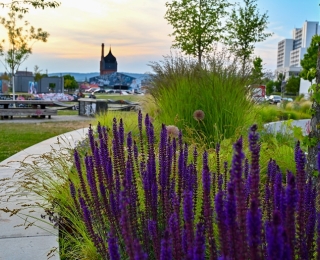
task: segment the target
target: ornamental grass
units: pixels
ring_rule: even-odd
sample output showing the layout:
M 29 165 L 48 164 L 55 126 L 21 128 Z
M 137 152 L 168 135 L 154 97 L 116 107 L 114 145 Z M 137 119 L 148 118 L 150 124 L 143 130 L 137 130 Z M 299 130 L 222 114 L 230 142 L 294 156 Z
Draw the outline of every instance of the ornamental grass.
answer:
M 296 172 L 282 172 L 274 159 L 269 160 L 266 175 L 263 182 L 260 173 L 260 143 L 256 124 L 250 128 L 247 142 L 241 137 L 233 144 L 233 157 L 231 162 L 220 162 L 220 145 L 215 148 L 216 160 L 214 169 L 210 169 L 209 156 L 207 150 L 200 154 L 196 148 L 191 149 L 183 140 L 181 130 L 177 138 L 169 133 L 166 126 L 162 125 L 160 136 L 156 137 L 153 126 L 147 114 L 144 119 L 139 111 L 138 120 L 139 137 L 133 138 L 131 132 L 125 134 L 123 121 L 114 119 L 111 129 L 98 124 L 96 136 L 91 127 L 88 134 L 89 149 L 85 155 L 74 149 L 74 163 L 78 176 L 78 181 L 70 181 L 70 190 L 73 200 L 73 209 L 81 216 L 88 235 L 102 259 L 158 259 L 163 260 L 182 259 L 314 259 L 320 256 L 320 213 L 317 209 L 318 201 L 318 188 L 314 181 L 307 176 L 305 170 L 306 158 L 298 142 L 295 148 L 295 157 L 291 160 L 295 164 Z M 244 154 L 244 143 L 248 143 L 249 152 Z

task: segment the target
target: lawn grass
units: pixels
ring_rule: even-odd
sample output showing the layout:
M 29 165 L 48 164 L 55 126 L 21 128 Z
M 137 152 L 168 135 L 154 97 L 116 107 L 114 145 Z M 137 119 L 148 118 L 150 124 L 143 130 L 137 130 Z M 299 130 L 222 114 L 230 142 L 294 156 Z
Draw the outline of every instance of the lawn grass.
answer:
M 53 123 L 49 122 L 29 123 L 17 123 L 13 124 L 9 123 L 0 123 L 0 162 L 22 150 L 40 142 L 50 138 L 67 132 L 86 127 L 89 127 L 90 121 L 74 121 L 72 122 L 57 122 Z

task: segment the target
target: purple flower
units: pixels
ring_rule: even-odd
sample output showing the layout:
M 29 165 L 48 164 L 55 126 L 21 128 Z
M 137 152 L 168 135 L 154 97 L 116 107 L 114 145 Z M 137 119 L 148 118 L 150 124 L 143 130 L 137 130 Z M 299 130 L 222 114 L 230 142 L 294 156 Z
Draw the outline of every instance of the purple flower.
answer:
M 226 215 L 225 208 L 224 193 L 221 189 L 217 194 L 215 198 L 216 219 L 219 231 L 219 234 L 221 246 L 221 252 L 222 256 L 227 257 L 228 255 L 229 239 L 228 235 L 228 231 L 226 223 Z
M 140 244 L 138 240 L 136 239 L 135 238 L 133 246 L 134 254 L 134 260 L 147 260 L 148 257 L 146 253 L 144 253 Z
M 259 163 L 260 157 L 260 145 L 258 142 L 259 138 L 259 134 L 255 131 L 257 131 L 257 125 L 253 125 L 250 129 L 249 136 L 249 146 L 251 153 L 251 164 L 250 173 L 251 183 L 250 190 L 251 198 L 255 199 L 258 204 L 258 206 L 260 205 L 259 196 L 259 191 L 260 171 L 260 167 Z
M 228 234 L 221 234 L 221 236 L 225 236 L 227 235 L 229 239 L 229 254 L 231 259 L 237 259 L 238 252 L 237 243 L 238 238 L 239 240 L 238 233 L 238 226 L 236 220 L 236 202 L 235 195 L 234 186 L 232 182 L 228 182 L 228 189 L 226 205 L 226 222 L 228 230 Z M 219 204 L 219 212 L 221 206 Z
M 282 259 L 284 253 L 285 243 L 283 235 L 284 230 L 282 225 L 281 224 L 281 220 L 280 213 L 276 210 L 273 216 L 273 220 L 271 223 L 267 223 L 266 228 L 267 253 L 267 259 L 270 260 L 277 260 Z
M 259 247 L 261 244 L 261 232 L 262 228 L 261 223 L 262 219 L 261 210 L 259 209 L 257 201 L 253 199 L 251 202 L 250 209 L 247 214 L 247 222 L 248 238 L 248 242 L 250 249 L 251 259 L 262 259 L 261 256 L 260 252 Z
M 287 175 L 287 184 L 285 196 L 286 204 L 286 220 L 285 224 L 287 236 L 287 240 L 290 248 L 292 249 L 291 252 L 291 256 L 293 259 L 294 254 L 295 242 L 295 229 L 296 231 L 295 222 L 295 212 L 297 200 L 297 193 L 295 185 L 295 179 L 294 175 L 290 172 L 288 172 Z
M 181 235 L 181 233 L 179 225 L 178 214 L 175 212 L 170 216 L 169 221 L 169 229 L 170 235 L 173 241 L 173 251 L 174 259 L 179 259 L 182 255 Z
M 160 260 L 169 260 L 173 259 L 172 256 L 171 237 L 170 239 L 169 232 L 167 230 L 164 232 L 164 236 L 162 240 L 161 241 L 161 247 Z
M 110 260 L 120 260 L 120 256 L 119 249 L 117 242 L 117 240 L 111 233 L 108 240 L 108 248 L 109 252 Z
M 198 260 L 205 259 L 205 234 L 204 226 L 202 223 L 198 223 L 197 226 L 196 235 L 194 243 L 193 260 Z

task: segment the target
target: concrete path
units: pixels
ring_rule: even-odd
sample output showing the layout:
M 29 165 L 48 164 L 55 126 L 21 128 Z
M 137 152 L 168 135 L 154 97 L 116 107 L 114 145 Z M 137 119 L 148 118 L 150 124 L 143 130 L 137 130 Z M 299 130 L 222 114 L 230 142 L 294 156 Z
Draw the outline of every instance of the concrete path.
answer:
M 45 213 L 38 210 L 30 213 L 30 210 L 23 209 L 20 213 L 30 215 L 38 219 L 30 218 L 26 221 L 16 215 L 12 216 L 8 213 L 0 211 L 0 260 L 41 260 L 50 259 L 55 260 L 59 259 L 58 230 L 48 223 L 44 223 L 40 215 Z M 29 192 L 15 192 L 15 188 L 14 184 L 18 181 L 18 176 L 13 176 L 16 170 L 20 167 L 20 162 L 30 155 L 40 155 L 49 152 L 54 148 L 57 149 L 62 146 L 66 146 L 73 148 L 77 142 L 83 139 L 87 133 L 87 128 L 85 128 L 60 135 L 60 145 L 57 144 L 57 137 L 51 138 L 26 149 L 20 152 L 0 163 L 0 208 L 16 209 L 21 208 L 20 204 L 29 204 L 40 199 L 35 193 Z M 30 221 L 35 222 L 32 226 L 28 226 Z M 3 121 L 10 121 L 8 120 L 0 120 L 0 124 Z M 54 121 L 55 117 L 49 121 Z M 26 158 L 31 162 L 32 159 Z

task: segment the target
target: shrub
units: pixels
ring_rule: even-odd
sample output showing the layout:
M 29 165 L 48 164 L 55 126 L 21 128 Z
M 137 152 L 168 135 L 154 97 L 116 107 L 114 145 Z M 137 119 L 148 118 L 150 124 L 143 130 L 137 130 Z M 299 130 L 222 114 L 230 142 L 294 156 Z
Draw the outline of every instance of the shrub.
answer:
M 303 113 L 309 113 L 310 111 L 311 105 L 312 107 L 312 102 L 307 100 L 300 103 L 300 111 Z
M 241 136 L 233 145 L 234 153 L 229 169 L 227 161 L 220 165 L 220 145 L 215 148 L 217 163 L 216 169 L 209 169 L 208 155 L 206 151 L 201 155 L 202 163 L 198 165 L 198 152 L 195 147 L 190 153 L 188 144 L 183 142 L 181 130 L 177 137 L 162 124 L 159 140 L 159 150 L 155 150 L 156 139 L 152 123 L 147 115 L 144 121 L 146 137 L 142 134 L 143 116 L 139 112 L 139 140 L 133 140 L 130 131 L 126 137 L 124 133 L 123 121 L 114 119 L 111 134 L 101 125 L 97 126 L 98 138 L 94 136 L 92 128 L 89 129 L 89 150 L 84 159 L 84 166 L 78 151 L 74 151 L 75 166 L 78 173 L 79 182 L 70 182 L 70 189 L 76 211 L 81 215 L 91 239 L 102 258 L 119 259 L 293 259 L 310 259 L 319 254 L 320 248 L 316 238 L 320 236 L 320 213 L 316 211 L 316 198 L 318 186 L 306 175 L 305 168 L 306 157 L 298 142 L 295 148 L 296 175 L 288 171 L 285 179 L 275 160 L 268 161 L 267 174 L 262 183 L 260 173 L 260 144 L 256 124 L 250 128 L 248 139 L 250 153 L 244 154 L 244 142 Z
M 205 144 L 209 147 L 214 147 L 216 143 L 225 138 L 233 137 L 235 133 L 239 134 L 253 122 L 252 113 L 253 103 L 247 98 L 249 89 L 245 87 L 248 85 L 248 77 L 239 71 L 238 61 L 231 58 L 226 51 L 222 54 L 216 53 L 214 57 L 207 57 L 203 63 L 203 67 L 199 67 L 196 61 L 191 60 L 180 57 L 174 58 L 170 57 L 166 57 L 162 63 L 153 63 L 151 66 L 155 72 L 153 79 L 154 88 L 150 89 L 158 107 L 159 112 L 157 116 L 158 120 L 168 125 L 175 125 L 181 129 L 186 137 L 190 137 L 194 140 Z M 195 111 L 203 111 L 204 117 L 200 120 L 193 117 Z

